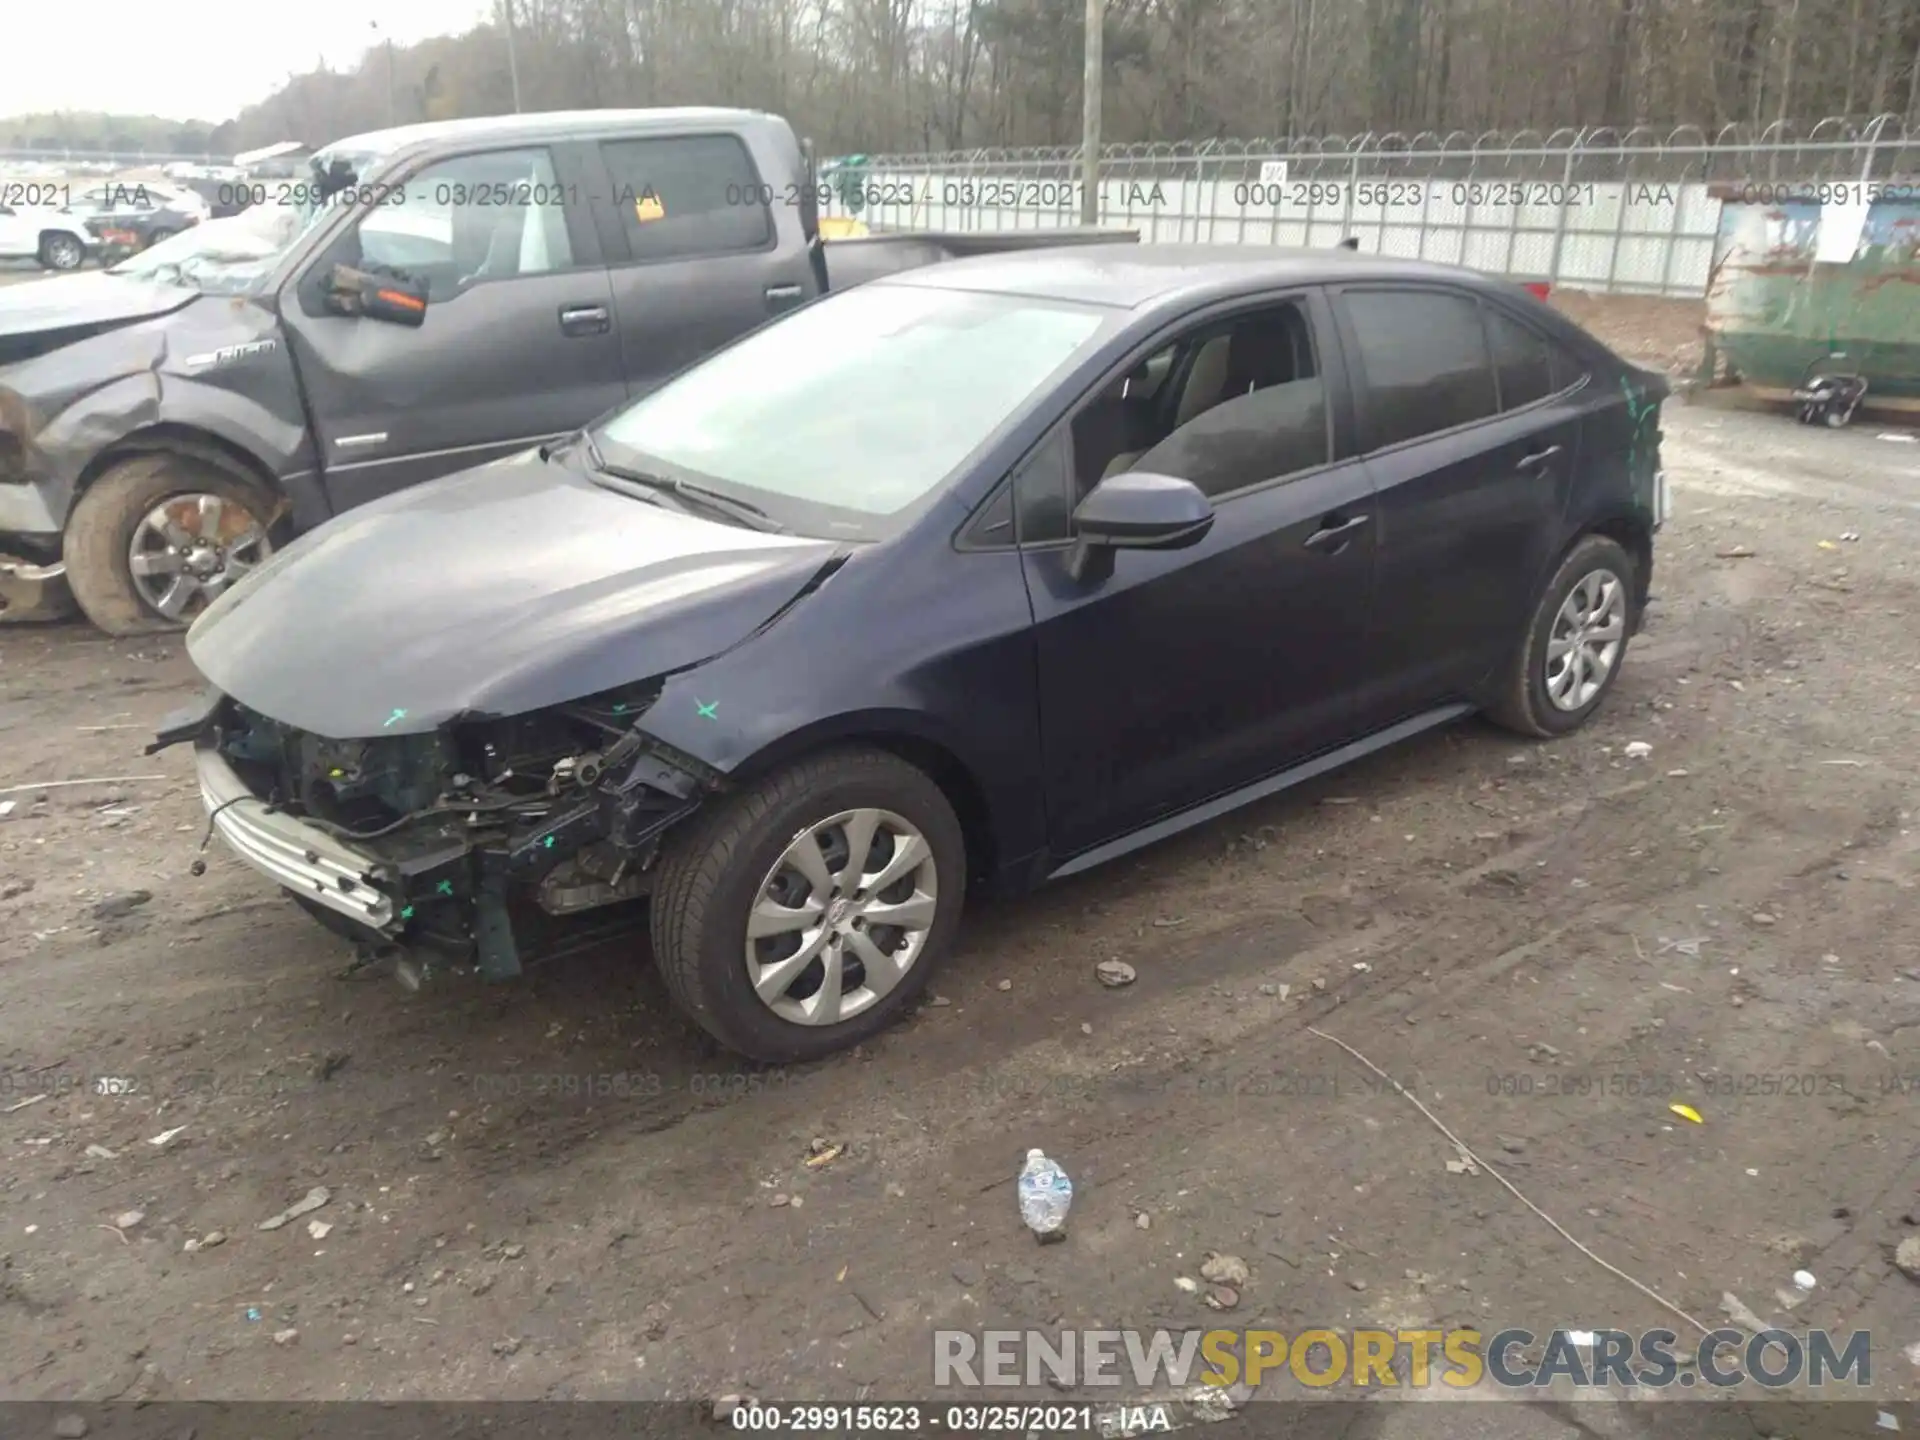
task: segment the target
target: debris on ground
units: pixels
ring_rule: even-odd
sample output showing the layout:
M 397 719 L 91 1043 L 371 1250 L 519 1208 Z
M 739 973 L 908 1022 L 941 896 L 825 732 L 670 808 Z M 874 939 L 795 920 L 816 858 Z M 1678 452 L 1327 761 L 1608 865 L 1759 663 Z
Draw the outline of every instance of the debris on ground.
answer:
M 299 1330 L 290 1327 L 276 1331 L 272 1338 L 276 1345 L 286 1346 L 296 1343 L 299 1337 Z
M 1183 1276 L 1177 1276 L 1174 1281 L 1176 1287 L 1187 1293 L 1196 1293 L 1199 1288 L 1198 1282 L 1189 1277 Z
M 1097 963 L 1096 974 L 1100 982 L 1108 988 L 1119 988 L 1133 983 L 1136 978 L 1136 972 L 1132 966 L 1116 959 L 1110 959 Z
M 25 1109 L 42 1102 L 50 1098 L 48 1093 L 43 1092 L 26 1097 L 19 1101 L 0 1109 L 0 1114 L 11 1114 Z
M 114 1222 L 115 1228 L 123 1231 L 137 1227 L 145 1218 L 145 1213 L 137 1208 L 123 1212 L 116 1217 Z
M 1062 1169 L 1038 1148 L 1028 1149 L 1025 1161 L 1018 1177 L 1018 1194 L 1020 1213 L 1024 1223 L 1042 1242 L 1062 1237 L 1074 1193 L 1071 1181 Z
M 1624 748 L 1623 753 L 1626 758 L 1633 759 L 1645 758 L 1651 755 L 1653 747 L 1650 743 L 1643 741 L 1631 741 Z
M 137 889 L 107 896 L 94 904 L 91 913 L 93 918 L 99 920 L 112 920 L 125 918 L 138 908 L 150 902 L 153 897 L 151 891 Z
M 1200 1270 L 1202 1278 L 1214 1284 L 1243 1288 L 1250 1278 L 1250 1271 L 1246 1261 L 1235 1255 L 1209 1251 L 1205 1254 Z
M 830 1164 L 843 1153 L 844 1146 L 816 1136 L 810 1143 L 808 1156 L 803 1163 L 807 1169 L 820 1169 Z
M 1003 979 L 996 982 L 995 986 L 996 990 L 1003 992 L 1011 991 L 1013 987 L 1011 979 Z
M 1209 1308 L 1220 1311 L 1235 1309 L 1240 1301 L 1239 1292 L 1231 1286 L 1223 1285 L 1215 1285 L 1203 1299 Z
M 1704 1124 L 1704 1117 L 1692 1107 L 1681 1103 L 1673 1103 L 1668 1106 L 1670 1112 L 1695 1124 Z
M 1756 1334 L 1772 1328 L 1769 1323 L 1761 1318 L 1736 1296 L 1730 1292 L 1724 1292 L 1721 1301 L 1723 1310 L 1733 1323 Z
M 1757 553 L 1751 548 L 1744 545 L 1734 545 L 1715 552 L 1716 558 L 1729 559 L 1752 558 Z
M 185 1131 L 187 1126 L 180 1126 L 169 1129 L 149 1138 L 148 1143 L 152 1146 L 158 1148 L 164 1148 Z
M 53 1435 L 59 1440 L 83 1440 L 89 1432 L 89 1425 L 85 1418 L 77 1414 L 61 1414 L 54 1422 Z
M 317 1241 L 324 1240 L 331 1231 L 332 1225 L 326 1222 L 315 1220 L 309 1222 L 307 1229 L 311 1238 Z
M 112 1160 L 117 1158 L 116 1152 L 104 1146 L 95 1143 L 88 1145 L 83 1153 L 89 1158 L 108 1160 Z
M 303 1199 L 279 1213 L 259 1223 L 257 1228 L 262 1231 L 272 1231 L 283 1227 L 293 1220 L 319 1209 L 327 1204 L 331 1198 L 331 1193 L 325 1186 L 316 1186 L 311 1189 Z
M 1894 1263 L 1907 1277 L 1920 1282 L 1920 1236 L 1910 1236 L 1900 1242 L 1895 1252 Z

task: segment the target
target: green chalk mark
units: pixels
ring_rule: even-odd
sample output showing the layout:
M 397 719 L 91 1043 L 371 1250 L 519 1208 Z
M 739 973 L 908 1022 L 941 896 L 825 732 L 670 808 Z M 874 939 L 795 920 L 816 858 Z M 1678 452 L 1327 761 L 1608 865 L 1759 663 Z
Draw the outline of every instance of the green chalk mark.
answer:
M 451 896 L 454 892 L 451 880 L 443 880 L 436 886 L 436 893 L 445 896 Z
M 542 844 L 544 848 L 552 849 L 555 843 L 555 836 L 549 835 L 543 839 Z
M 717 718 L 717 702 L 701 702 L 696 698 L 695 703 L 700 717 L 712 719 Z
M 408 905 L 401 910 L 399 918 L 407 922 L 413 918 L 415 911 L 413 905 Z
M 405 709 L 395 708 L 384 723 L 382 728 L 388 728 L 406 717 L 408 713 Z

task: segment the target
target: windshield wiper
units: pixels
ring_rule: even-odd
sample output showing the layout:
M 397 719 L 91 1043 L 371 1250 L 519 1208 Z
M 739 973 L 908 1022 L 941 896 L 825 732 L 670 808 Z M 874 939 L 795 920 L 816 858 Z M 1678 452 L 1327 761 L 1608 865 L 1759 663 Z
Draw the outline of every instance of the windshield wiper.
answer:
M 719 513 L 748 528 L 767 533 L 785 534 L 785 528 L 770 518 L 764 510 L 748 502 L 687 480 L 662 476 L 609 461 L 600 450 L 591 433 L 583 430 L 582 437 L 587 458 L 594 470 L 608 477 L 660 493 L 670 494 L 683 501 Z

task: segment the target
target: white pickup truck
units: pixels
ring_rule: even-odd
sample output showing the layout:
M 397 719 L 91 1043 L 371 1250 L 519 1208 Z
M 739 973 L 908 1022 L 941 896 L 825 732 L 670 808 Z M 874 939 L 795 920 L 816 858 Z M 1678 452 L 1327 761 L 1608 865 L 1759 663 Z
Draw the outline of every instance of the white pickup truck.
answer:
M 100 242 L 77 217 L 57 210 L 0 203 L 0 260 L 33 259 L 46 269 L 57 271 L 72 271 L 81 267 L 90 253 L 98 248 Z

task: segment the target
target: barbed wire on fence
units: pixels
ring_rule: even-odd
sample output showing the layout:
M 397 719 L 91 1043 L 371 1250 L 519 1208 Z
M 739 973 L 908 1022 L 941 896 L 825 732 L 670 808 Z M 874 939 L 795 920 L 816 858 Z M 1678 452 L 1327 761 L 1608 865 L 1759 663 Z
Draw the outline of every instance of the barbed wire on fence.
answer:
M 1920 171 L 1920 136 L 1897 114 L 1863 118 L 1828 117 L 1806 126 L 1779 121 L 1760 127 L 1731 123 L 1710 132 L 1699 126 L 1563 127 L 1551 130 L 1368 132 L 1361 135 L 1122 143 L 1101 147 L 1101 172 L 1114 180 L 1254 179 L 1265 163 L 1285 161 L 1290 177 L 1301 180 L 1539 178 L 1573 181 L 1691 181 L 1887 179 Z M 1079 176 L 1081 146 L 1059 146 L 877 154 L 866 157 L 872 169 L 906 173 L 925 171 L 1020 175 L 1038 180 L 1069 180 Z

